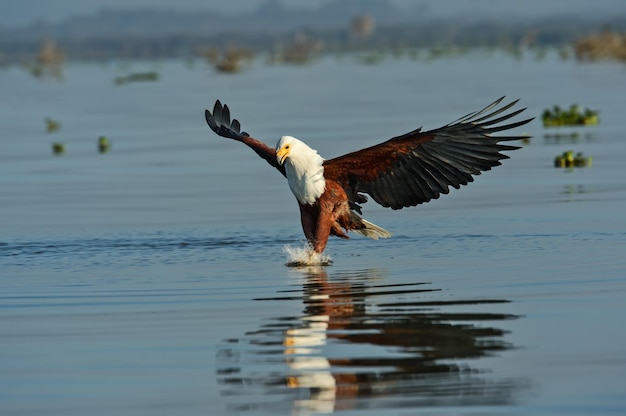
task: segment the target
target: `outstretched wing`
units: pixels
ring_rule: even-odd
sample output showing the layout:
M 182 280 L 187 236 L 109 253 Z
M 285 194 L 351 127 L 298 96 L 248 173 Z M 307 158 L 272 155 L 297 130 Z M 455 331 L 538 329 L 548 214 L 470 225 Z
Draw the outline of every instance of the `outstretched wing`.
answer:
M 497 126 L 522 112 L 524 108 L 500 115 L 515 105 L 517 100 L 498 108 L 504 96 L 482 110 L 471 113 L 441 128 L 423 132 L 418 129 L 371 147 L 324 161 L 324 176 L 339 183 L 347 192 L 352 209 L 361 212 L 359 204 L 368 201 L 362 193 L 368 194 L 380 205 L 394 209 L 412 206 L 427 202 L 449 192 L 449 187 L 459 188 L 473 181 L 472 177 L 501 164 L 500 160 L 509 157 L 499 152 L 518 149 L 519 147 L 498 143 L 522 139 L 528 136 L 508 136 L 492 137 L 491 133 L 510 129 L 529 123 L 532 118 Z
M 236 140 L 242 142 L 251 148 L 261 157 L 278 170 L 286 177 L 284 166 L 280 165 L 276 158 L 276 150 L 262 142 L 252 137 L 247 132 L 241 132 L 241 127 L 238 119 L 230 119 L 230 111 L 227 105 L 222 105 L 218 99 L 215 103 L 212 114 L 209 110 L 205 110 L 205 118 L 211 130 L 220 136 Z

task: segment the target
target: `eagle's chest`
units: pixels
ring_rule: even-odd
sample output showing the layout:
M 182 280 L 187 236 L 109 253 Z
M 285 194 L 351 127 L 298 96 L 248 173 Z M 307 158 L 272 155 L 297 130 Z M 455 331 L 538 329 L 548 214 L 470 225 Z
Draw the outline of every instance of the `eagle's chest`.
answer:
M 325 187 L 325 180 L 323 175 L 324 171 L 323 166 L 319 165 L 314 166 L 302 167 L 289 161 L 285 165 L 286 174 L 289 186 L 292 192 L 299 202 L 303 204 L 312 204 L 323 194 Z

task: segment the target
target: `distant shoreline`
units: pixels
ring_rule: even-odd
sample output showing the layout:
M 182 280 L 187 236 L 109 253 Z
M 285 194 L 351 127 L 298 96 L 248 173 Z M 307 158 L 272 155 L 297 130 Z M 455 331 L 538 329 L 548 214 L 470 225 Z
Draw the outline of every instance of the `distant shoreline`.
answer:
M 530 20 L 501 21 L 497 20 L 475 20 L 462 21 L 457 18 L 429 19 L 416 15 L 397 17 L 394 10 L 379 18 L 372 13 L 373 27 L 372 32 L 360 37 L 350 32 L 350 10 L 344 10 L 342 16 L 334 15 L 324 22 L 324 16 L 309 12 L 280 10 L 274 14 L 258 12 L 243 19 L 239 16 L 224 16 L 206 12 L 198 14 L 145 11 L 107 11 L 96 15 L 72 18 L 58 24 L 40 23 L 17 29 L 0 29 L 0 64 L 24 63 L 34 60 L 45 41 L 52 41 L 63 53 L 66 60 L 152 59 L 201 57 L 210 49 L 224 50 L 231 47 L 248 49 L 256 53 L 273 52 L 289 44 L 297 36 L 305 36 L 322 45 L 325 52 L 398 50 L 411 48 L 488 47 L 516 48 L 530 46 L 544 47 L 570 45 L 580 38 L 610 28 L 617 32 L 626 33 L 626 15 L 602 19 L 596 18 L 552 17 Z

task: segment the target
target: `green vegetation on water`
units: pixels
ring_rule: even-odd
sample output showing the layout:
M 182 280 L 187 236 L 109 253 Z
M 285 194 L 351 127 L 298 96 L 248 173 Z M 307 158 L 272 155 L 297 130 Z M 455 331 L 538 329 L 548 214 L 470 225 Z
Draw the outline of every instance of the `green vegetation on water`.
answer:
M 114 81 L 116 85 L 123 85 L 132 82 L 154 81 L 158 80 L 159 76 L 158 72 L 154 71 L 147 72 L 141 72 L 129 74 L 130 75 L 116 77 Z
M 576 154 L 571 150 L 569 150 L 560 155 L 556 156 L 554 160 L 554 166 L 558 168 L 586 167 L 591 167 L 592 163 L 592 157 L 586 156 L 581 152 L 577 152 Z
M 107 153 L 110 149 L 110 143 L 107 137 L 103 136 L 100 136 L 98 140 L 98 149 L 101 154 Z
M 545 109 L 542 115 L 542 120 L 544 127 L 580 126 L 588 126 L 597 125 L 599 122 L 598 112 L 587 108 L 583 111 L 579 105 L 574 104 L 565 110 L 556 105 L 551 109 Z

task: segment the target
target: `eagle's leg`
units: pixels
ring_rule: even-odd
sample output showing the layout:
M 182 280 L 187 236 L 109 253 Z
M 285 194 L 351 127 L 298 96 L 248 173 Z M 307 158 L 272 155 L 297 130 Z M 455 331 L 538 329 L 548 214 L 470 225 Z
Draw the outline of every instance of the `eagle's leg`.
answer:
M 302 228 L 308 242 L 316 253 L 322 253 L 325 248 L 329 237 L 334 228 L 335 220 L 333 215 L 331 206 L 318 203 L 310 205 L 299 204 L 300 208 Z
M 333 217 L 332 212 L 322 209 L 318 217 L 317 224 L 315 231 L 315 235 L 313 243 L 313 248 L 315 252 L 321 254 L 324 250 L 331 232 L 332 227 L 335 221 Z
M 306 238 L 308 243 L 313 247 L 314 245 L 317 217 L 316 213 L 312 206 L 308 205 L 299 204 L 301 217 L 301 222 L 304 234 Z

